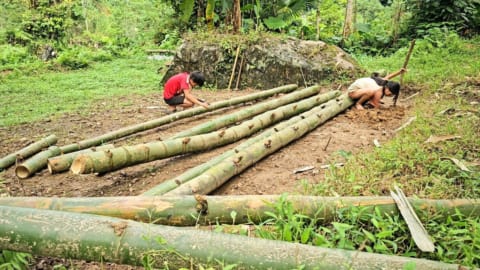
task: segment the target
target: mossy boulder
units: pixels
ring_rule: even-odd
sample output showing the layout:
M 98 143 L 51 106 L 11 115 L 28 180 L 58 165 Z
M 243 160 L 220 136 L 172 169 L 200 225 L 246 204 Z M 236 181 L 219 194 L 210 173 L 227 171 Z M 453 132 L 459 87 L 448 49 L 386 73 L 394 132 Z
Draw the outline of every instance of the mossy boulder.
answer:
M 282 85 L 294 83 L 300 86 L 308 86 L 325 81 L 334 81 L 343 78 L 352 78 L 361 71 L 357 63 L 350 56 L 337 46 L 327 44 L 321 41 L 308 41 L 291 38 L 267 37 L 257 37 L 249 39 L 238 36 L 223 37 L 223 39 L 212 38 L 208 39 L 194 38 L 185 38 L 183 43 L 176 52 L 172 63 L 166 72 L 161 82 L 163 84 L 170 77 L 179 72 L 199 70 L 206 74 L 206 84 L 219 89 L 228 88 L 230 83 L 230 89 L 249 87 L 259 89 L 268 89 Z M 232 72 L 236 57 L 237 59 L 236 67 L 233 77 Z M 237 58 L 237 46 L 241 47 Z

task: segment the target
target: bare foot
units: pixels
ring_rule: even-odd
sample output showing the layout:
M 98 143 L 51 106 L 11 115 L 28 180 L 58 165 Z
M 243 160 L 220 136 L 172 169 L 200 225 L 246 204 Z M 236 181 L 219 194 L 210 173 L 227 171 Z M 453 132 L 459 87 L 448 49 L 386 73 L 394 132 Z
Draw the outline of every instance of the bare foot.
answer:
M 357 103 L 356 102 L 355 107 L 356 109 L 360 110 L 364 110 L 363 106 L 361 104 Z

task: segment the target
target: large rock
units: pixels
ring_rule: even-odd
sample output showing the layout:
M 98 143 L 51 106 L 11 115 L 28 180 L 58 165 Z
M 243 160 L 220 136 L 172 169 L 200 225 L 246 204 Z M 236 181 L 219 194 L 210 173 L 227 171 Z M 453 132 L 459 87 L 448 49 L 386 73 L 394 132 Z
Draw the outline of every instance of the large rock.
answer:
M 248 87 L 260 89 L 267 89 L 287 84 L 295 83 L 301 86 L 309 86 L 322 81 L 333 81 L 342 78 L 352 78 L 361 71 L 358 64 L 347 54 L 337 46 L 327 44 L 321 41 L 307 41 L 290 38 L 267 37 L 257 38 L 253 40 L 244 40 L 235 36 L 231 36 L 227 41 L 197 40 L 193 38 L 187 38 L 177 51 L 172 64 L 168 69 L 162 80 L 162 85 L 170 77 L 179 72 L 199 70 L 206 74 L 206 84 L 218 89 L 227 88 L 231 79 L 232 68 L 235 60 L 237 46 L 241 47 L 234 76 L 230 88 L 234 89 L 237 85 L 238 73 L 241 69 L 239 88 Z

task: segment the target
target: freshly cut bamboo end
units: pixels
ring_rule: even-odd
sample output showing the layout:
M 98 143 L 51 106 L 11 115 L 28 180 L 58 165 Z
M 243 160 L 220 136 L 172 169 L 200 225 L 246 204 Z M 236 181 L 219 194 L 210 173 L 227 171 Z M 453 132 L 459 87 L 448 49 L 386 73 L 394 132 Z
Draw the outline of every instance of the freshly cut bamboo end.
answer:
M 30 171 L 25 167 L 26 166 L 20 165 L 15 168 L 15 173 L 17 177 L 21 179 L 25 179 L 29 177 L 30 175 Z
M 53 174 L 54 172 L 54 164 L 52 164 L 52 161 L 48 160 L 47 161 L 47 167 L 50 174 Z
M 82 156 L 77 156 L 79 157 L 75 158 L 70 168 L 70 171 L 75 174 L 81 174 L 85 173 L 85 168 L 86 158 Z

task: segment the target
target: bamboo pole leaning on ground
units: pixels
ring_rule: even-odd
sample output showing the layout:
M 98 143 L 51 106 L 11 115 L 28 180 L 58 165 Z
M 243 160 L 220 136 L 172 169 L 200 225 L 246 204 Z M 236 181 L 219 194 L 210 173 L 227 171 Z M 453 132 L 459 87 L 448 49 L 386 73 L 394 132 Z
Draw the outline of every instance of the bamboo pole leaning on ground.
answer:
M 181 119 L 200 114 L 206 112 L 258 99 L 269 97 L 276 94 L 290 92 L 298 88 L 298 86 L 294 84 L 290 84 L 252 94 L 230 99 L 230 100 L 216 102 L 211 104 L 210 105 L 208 110 L 202 107 L 197 107 L 182 111 L 145 122 L 129 126 L 95 137 L 60 147 L 60 152 L 66 154 L 102 144 L 108 141 L 121 138 L 135 133 L 144 131 Z M 55 156 L 48 156 L 48 152 L 38 156 L 41 158 L 37 161 L 30 161 L 36 164 L 36 171 L 30 171 L 28 175 L 22 175 L 25 179 L 37 171 L 47 166 L 47 159 Z
M 331 249 L 300 244 L 206 231 L 142 223 L 122 219 L 86 214 L 24 208 L 0 206 L 0 215 L 2 222 L 0 229 L 0 249 L 31 253 L 36 256 L 44 256 L 133 265 L 141 266 L 145 259 L 149 258 L 155 267 L 167 267 L 173 269 L 217 261 L 227 265 L 236 264 L 239 269 L 295 269 L 301 266 L 304 269 L 394 269 L 404 269 L 412 264 L 418 269 L 429 269 L 458 270 L 460 266 L 429 260 L 336 249 Z
M 276 109 L 265 112 L 237 126 L 234 126 L 224 130 L 194 136 L 162 141 L 153 142 L 131 146 L 120 147 L 104 151 L 79 155 L 72 164 L 71 171 L 76 174 L 92 173 L 96 172 L 100 173 L 107 172 L 133 165 L 148 162 L 181 154 L 196 152 L 224 145 L 233 142 L 250 135 L 263 128 L 288 117 L 298 114 L 315 106 L 331 99 L 338 95 L 340 91 L 333 91 L 320 95 L 316 96 L 294 103 L 282 106 Z
M 259 224 L 270 218 L 267 212 L 275 212 L 275 205 L 284 200 L 290 203 L 293 212 L 315 219 L 322 224 L 329 224 L 336 219 L 338 211 L 352 207 L 361 207 L 364 214 L 375 214 L 375 210 L 385 214 L 394 215 L 400 213 L 392 197 L 385 196 L 379 197 L 331 197 L 288 195 L 247 195 L 225 196 L 201 196 L 183 195 L 181 196 L 137 196 L 115 197 L 75 197 L 71 198 L 61 197 L 0 197 L 0 205 L 5 206 L 51 210 L 93 214 L 133 220 L 148 223 L 176 226 L 187 226 L 221 224 L 244 224 L 248 223 Z M 417 209 L 430 212 L 446 218 L 457 213 L 471 217 L 480 217 L 480 200 L 474 199 L 438 200 L 411 198 L 407 200 Z M 231 216 L 232 211 L 236 213 L 235 218 Z
M 203 194 L 208 194 L 218 188 L 235 175 L 241 172 L 258 161 L 274 152 L 293 141 L 299 138 L 352 105 L 353 101 L 344 93 L 339 97 L 329 101 L 323 105 L 324 109 L 290 126 L 279 131 L 241 151 L 210 168 L 202 174 L 172 190 L 163 195 L 180 195 Z
M 168 139 L 173 139 L 196 135 L 211 132 L 236 123 L 264 112 L 270 110 L 274 109 L 280 106 L 294 102 L 317 94 L 320 90 L 320 86 L 316 85 L 311 87 L 305 88 L 285 95 L 272 100 L 267 101 L 253 105 L 236 112 L 216 118 L 205 123 L 196 126 L 192 128 L 176 134 Z
M 56 143 L 58 138 L 53 134 L 38 141 L 31 144 L 26 147 L 4 157 L 0 161 L 0 171 L 14 164 L 18 159 L 22 160 L 27 158 L 39 152 L 44 148 L 48 147 Z
M 141 196 L 156 196 L 161 195 L 174 189 L 180 185 L 187 182 L 193 178 L 200 175 L 208 169 L 221 162 L 240 151 L 246 149 L 255 143 L 291 125 L 296 123 L 309 115 L 313 114 L 323 109 L 324 105 L 320 106 L 317 106 L 310 110 L 277 124 L 273 127 L 263 132 L 259 135 L 253 137 L 240 144 L 233 149 L 227 151 L 222 154 L 215 157 L 208 161 L 188 170 L 174 178 L 166 180 L 154 187 L 141 194 Z

